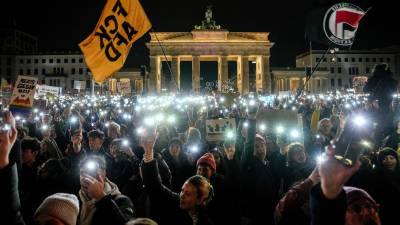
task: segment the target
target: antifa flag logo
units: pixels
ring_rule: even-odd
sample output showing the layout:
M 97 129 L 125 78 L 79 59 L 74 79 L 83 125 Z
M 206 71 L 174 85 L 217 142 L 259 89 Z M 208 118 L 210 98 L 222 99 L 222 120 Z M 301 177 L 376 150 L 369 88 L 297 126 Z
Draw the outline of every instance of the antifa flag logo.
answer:
M 326 12 L 323 23 L 323 26 L 325 34 L 330 41 L 337 45 L 346 46 L 352 45 L 360 21 L 365 14 L 365 11 L 358 7 L 352 4 L 346 3 L 340 3 L 333 6 Z

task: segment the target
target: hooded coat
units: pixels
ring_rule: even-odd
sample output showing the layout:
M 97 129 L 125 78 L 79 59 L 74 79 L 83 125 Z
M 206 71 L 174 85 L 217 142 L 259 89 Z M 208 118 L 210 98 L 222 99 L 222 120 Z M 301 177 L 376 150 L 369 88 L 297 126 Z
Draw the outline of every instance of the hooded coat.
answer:
M 97 201 L 88 197 L 86 193 L 81 190 L 79 192 L 80 199 L 82 204 L 80 213 L 79 217 L 80 225 L 97 225 L 104 224 L 123 225 L 132 218 L 134 217 L 133 204 L 129 198 L 121 194 L 117 186 L 106 178 L 105 179 L 105 185 L 104 190 L 106 194 L 101 200 Z
M 379 212 L 382 224 L 393 225 L 398 223 L 398 204 L 400 201 L 400 180 L 399 159 L 396 152 L 389 148 L 385 148 L 379 152 L 376 168 L 373 172 L 372 178 L 368 180 L 371 182 L 368 186 L 371 187 L 367 190 L 380 206 L 379 208 Z M 395 157 L 397 161 L 397 165 L 394 171 L 391 171 L 385 168 L 382 164 L 383 158 L 387 155 L 391 155 Z

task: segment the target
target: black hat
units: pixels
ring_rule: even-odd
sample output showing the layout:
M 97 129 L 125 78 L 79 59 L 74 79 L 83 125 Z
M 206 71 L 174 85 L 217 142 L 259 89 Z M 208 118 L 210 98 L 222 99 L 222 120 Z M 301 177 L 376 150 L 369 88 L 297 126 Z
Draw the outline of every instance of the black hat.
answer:
M 397 164 L 396 169 L 397 169 L 399 165 L 399 161 L 397 152 L 393 149 L 389 147 L 387 147 L 383 148 L 383 149 L 379 151 L 378 156 L 378 162 L 379 166 L 382 166 L 382 162 L 383 160 L 386 156 L 390 155 L 396 158 Z

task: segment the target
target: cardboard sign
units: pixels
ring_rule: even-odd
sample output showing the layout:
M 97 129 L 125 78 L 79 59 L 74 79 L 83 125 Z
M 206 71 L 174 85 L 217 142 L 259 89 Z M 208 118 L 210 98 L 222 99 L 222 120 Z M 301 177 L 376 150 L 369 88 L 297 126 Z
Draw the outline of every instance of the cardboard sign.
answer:
M 207 138 L 206 136 L 207 141 L 222 141 L 224 137 L 224 133 L 228 130 L 236 131 L 236 126 L 235 119 L 231 118 L 228 119 L 222 119 L 206 120 L 206 128 Z
M 86 82 L 84 81 L 79 81 L 75 80 L 74 83 L 74 89 L 81 90 L 85 90 L 86 88 Z
M 34 98 L 37 81 L 37 78 L 26 76 L 18 76 L 14 90 L 10 99 L 10 111 L 15 115 L 21 115 L 25 116 L 29 114 L 31 107 L 32 109 Z
M 10 106 L 13 106 L 25 108 L 31 108 L 33 104 L 34 95 L 37 82 L 37 78 L 25 76 L 18 76 L 16 84 L 12 94 L 10 102 Z
M 37 97 L 41 96 L 45 96 L 49 94 L 54 96 L 58 96 L 62 93 L 62 89 L 63 88 L 59 87 L 44 85 L 37 85 L 37 89 L 36 94 Z

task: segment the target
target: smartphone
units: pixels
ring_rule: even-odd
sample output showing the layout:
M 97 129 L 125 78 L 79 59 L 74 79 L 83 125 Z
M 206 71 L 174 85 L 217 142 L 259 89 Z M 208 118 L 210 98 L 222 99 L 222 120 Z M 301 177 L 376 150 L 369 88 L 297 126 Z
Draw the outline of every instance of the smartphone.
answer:
M 2 112 L 0 114 L 1 114 L 0 117 L 0 131 L 1 133 L 5 133 L 9 132 L 11 128 L 10 124 L 5 123 L 4 120 L 4 114 L 6 113 Z
M 341 135 L 338 140 L 334 141 L 335 151 L 335 158 L 347 166 L 351 166 L 356 163 L 363 152 L 364 148 L 361 143 L 365 134 L 365 130 L 367 130 L 367 127 L 359 127 L 350 122 L 347 122 Z
M 80 170 L 92 177 L 97 179 L 98 175 L 98 171 L 100 167 L 99 166 L 98 162 L 90 160 L 86 162 Z
M 258 101 L 257 103 L 256 99 L 251 99 L 248 104 L 248 112 L 251 113 L 256 113 L 258 108 Z

